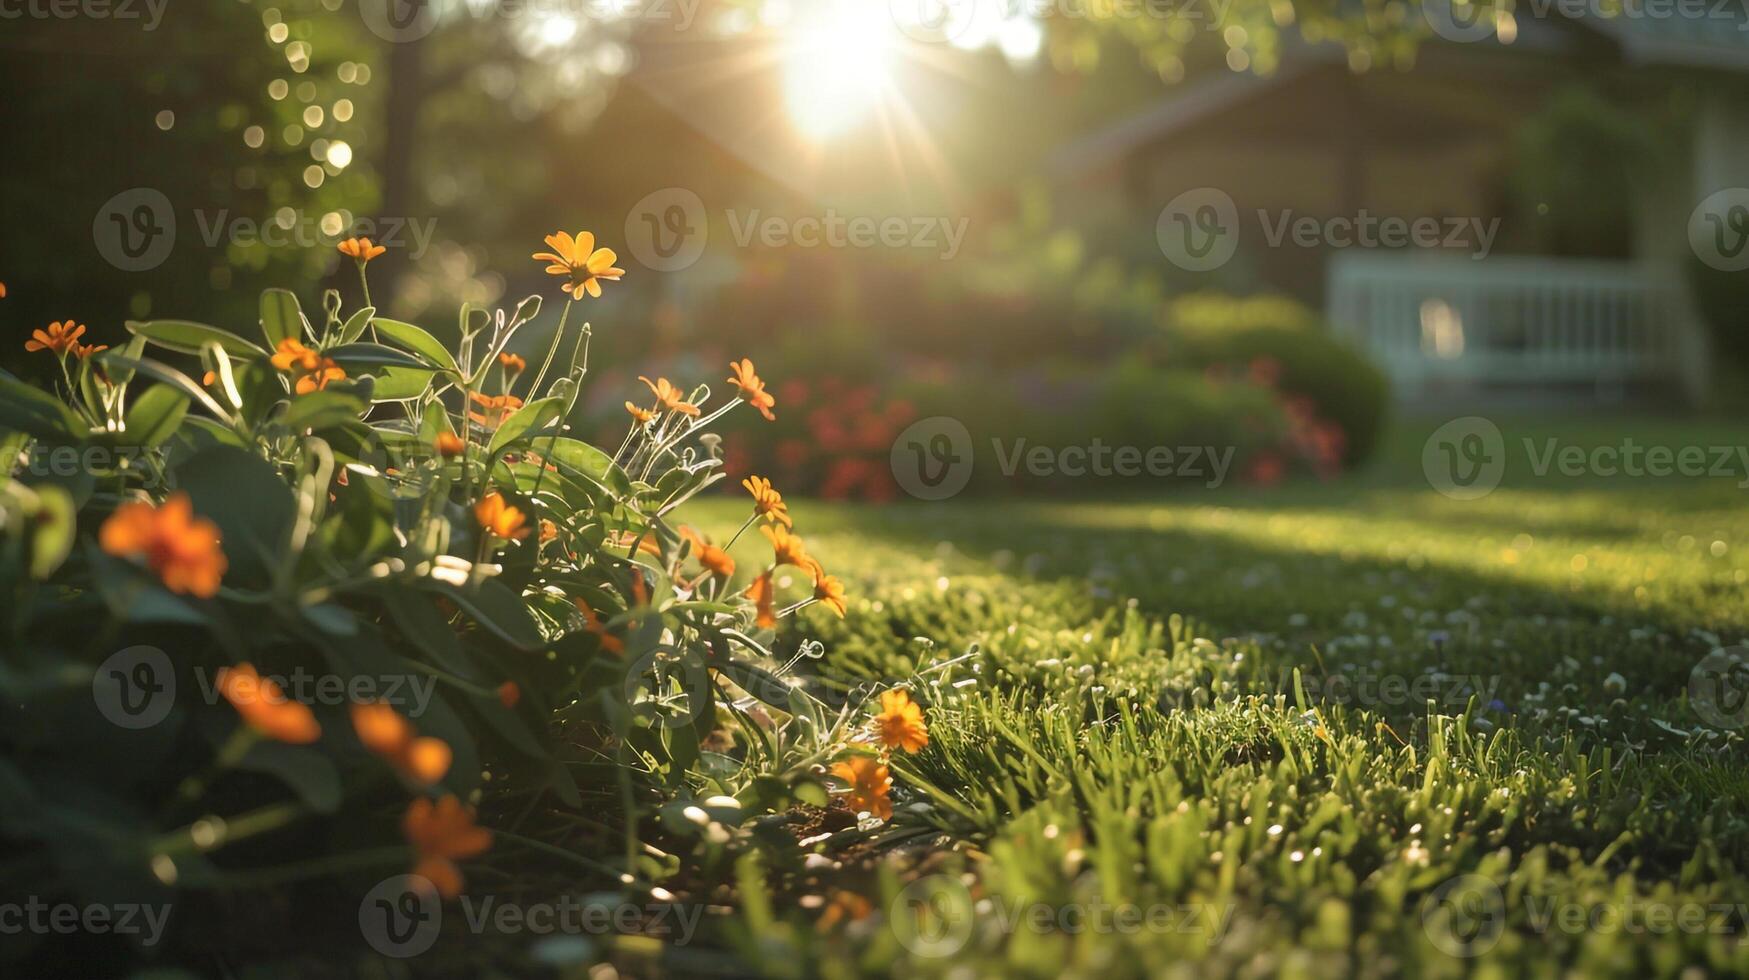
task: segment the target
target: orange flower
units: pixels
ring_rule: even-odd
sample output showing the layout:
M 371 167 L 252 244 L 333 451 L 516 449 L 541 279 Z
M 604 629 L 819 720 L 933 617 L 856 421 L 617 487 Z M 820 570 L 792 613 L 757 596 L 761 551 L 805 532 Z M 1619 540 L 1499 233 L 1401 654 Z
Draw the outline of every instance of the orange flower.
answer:
M 828 932 L 841 923 L 859 922 L 868 918 L 873 912 L 873 905 L 867 898 L 850 891 L 840 890 L 830 900 L 816 923 L 817 930 L 823 933 Z
M 625 408 L 636 424 L 644 424 L 657 417 L 655 409 L 646 410 L 629 401 L 625 401 Z
M 457 797 L 449 795 L 435 802 L 425 797 L 413 800 L 402 820 L 402 833 L 415 852 L 417 859 L 413 872 L 431 881 L 439 894 L 447 898 L 454 898 L 461 893 L 462 878 L 454 860 L 475 856 L 489 849 L 492 842 L 490 832 L 477 826 L 471 809 L 463 806 Z
M 581 300 L 585 293 L 596 298 L 601 296 L 601 281 L 616 281 L 624 275 L 624 270 L 613 267 L 618 255 L 613 250 L 606 248 L 596 249 L 594 235 L 586 231 L 578 233 L 575 239 L 568 233 L 561 231 L 545 237 L 545 242 L 553 251 L 532 254 L 534 259 L 550 262 L 545 272 L 557 276 L 568 277 L 571 281 L 563 288 L 576 300 Z
M 632 549 L 635 545 L 637 552 L 647 553 L 656 558 L 661 559 L 661 547 L 655 536 L 647 533 L 639 535 L 629 531 L 611 533 L 606 540 L 613 547 Z
M 86 359 L 95 354 L 108 349 L 108 345 L 81 345 L 76 343 L 72 346 L 71 351 L 75 357 L 81 360 Z
M 760 412 L 769 421 L 775 421 L 775 416 L 770 409 L 775 406 L 775 397 L 765 390 L 764 383 L 755 372 L 754 366 L 750 359 L 744 358 L 738 362 L 731 362 L 730 366 L 733 374 L 728 380 L 740 389 L 740 397 Z
M 762 628 L 773 628 L 778 624 L 774 609 L 774 589 L 771 572 L 767 571 L 756 578 L 744 594 L 755 602 L 756 610 L 756 624 Z
M 526 370 L 526 362 L 522 357 L 507 352 L 500 353 L 498 360 L 502 367 L 511 374 L 518 374 Z
M 481 528 L 490 535 L 500 538 L 519 540 L 527 537 L 530 532 L 526 525 L 526 519 L 521 510 L 508 504 L 500 493 L 494 491 L 482 498 L 475 506 L 474 511 Z
M 366 263 L 386 252 L 386 246 L 373 245 L 371 238 L 358 238 L 354 237 L 338 243 L 337 248 L 341 253 L 353 258 L 361 263 Z
M 294 391 L 301 395 L 326 388 L 330 382 L 344 380 L 347 374 L 333 359 L 324 357 L 295 338 L 286 338 L 280 341 L 270 361 L 274 369 L 292 374 L 295 378 Z
M 838 578 L 825 574 L 823 567 L 817 560 L 810 565 L 814 578 L 814 599 L 832 609 L 840 619 L 846 615 L 847 607 L 843 585 Z
M 320 366 L 320 357 L 317 352 L 307 347 L 296 338 L 285 338 L 277 344 L 276 352 L 270 359 L 272 366 L 277 370 L 294 373 L 308 373 L 318 370 Z
M 58 356 L 64 356 L 76 346 L 76 341 L 85 331 L 87 327 L 70 320 L 52 322 L 48 328 L 33 331 L 31 339 L 25 342 L 25 349 L 29 352 L 44 350 L 51 350 Z
M 345 372 L 333 359 L 324 357 L 319 360 L 318 367 L 313 371 L 298 378 L 294 386 L 295 393 L 301 395 L 325 389 L 330 382 L 344 380 L 347 376 Z
M 743 480 L 742 485 L 753 497 L 755 513 L 770 522 L 783 524 L 787 528 L 793 527 L 793 522 L 780 493 L 774 489 L 770 481 L 761 477 L 753 476 Z
M 148 566 L 171 591 L 209 598 L 217 592 L 228 562 L 221 548 L 221 535 L 217 526 L 209 520 L 194 517 L 191 502 L 185 492 L 173 493 L 160 507 L 137 501 L 122 504 L 106 520 L 99 531 L 99 542 L 105 552 L 121 558 L 144 558 Z
M 354 703 L 351 707 L 352 720 L 361 743 L 373 753 L 385 759 L 410 780 L 428 786 L 438 783 L 448 771 L 453 757 L 452 749 L 440 739 L 429 737 L 416 737 L 411 723 L 385 701 L 371 703 Z
M 465 442 L 457 435 L 450 432 L 439 432 L 434 441 L 434 446 L 441 455 L 447 458 L 451 458 L 461 455 L 465 450 Z
M 681 535 L 692 544 L 692 552 L 702 566 L 709 571 L 727 578 L 733 575 L 736 567 L 734 560 L 725 550 L 712 544 L 705 538 L 689 527 L 681 527 Z
M 875 720 L 881 741 L 889 748 L 902 748 L 909 753 L 915 753 L 927 746 L 929 739 L 921 708 L 911 700 L 907 691 L 900 689 L 883 692 L 881 696 L 882 711 L 876 715 Z
M 660 378 L 653 382 L 649 378 L 640 376 L 639 380 L 645 383 L 656 396 L 659 406 L 664 409 L 695 417 L 700 414 L 700 409 L 695 405 L 684 401 L 683 393 L 665 378 Z
M 622 640 L 608 631 L 602 621 L 589 604 L 582 597 L 574 599 L 573 603 L 585 618 L 587 631 L 595 634 L 599 637 L 601 648 L 615 654 L 623 654 L 624 645 Z
M 251 664 L 244 663 L 231 667 L 221 668 L 214 677 L 215 687 L 235 708 L 248 726 L 262 735 L 291 744 L 310 744 L 320 737 L 321 729 L 313 714 L 307 706 L 286 696 L 274 681 L 260 676 Z
M 518 397 L 507 394 L 495 396 L 487 396 L 474 391 L 470 396 L 470 400 L 482 407 L 482 413 L 469 412 L 469 418 L 479 424 L 488 428 L 496 428 L 511 414 L 523 406 L 523 401 Z
M 6 290 L 6 286 L 4 282 L 0 282 L 0 298 L 5 298 L 7 294 Z
M 849 791 L 845 799 L 853 811 L 870 813 L 882 820 L 891 819 L 892 807 L 888 795 L 892 786 L 888 767 L 872 757 L 858 755 L 834 764 L 831 773 L 849 784 Z
M 543 518 L 539 522 L 539 541 L 543 543 L 555 539 L 558 535 L 558 529 L 556 524 L 552 520 Z
M 784 526 L 764 525 L 759 528 L 772 544 L 775 565 L 792 565 L 803 568 L 809 568 L 813 562 L 806 552 L 802 539 L 792 534 Z
M 514 681 L 506 680 L 498 687 L 497 694 L 500 702 L 506 709 L 513 709 L 519 704 L 521 697 L 521 692 L 519 687 Z

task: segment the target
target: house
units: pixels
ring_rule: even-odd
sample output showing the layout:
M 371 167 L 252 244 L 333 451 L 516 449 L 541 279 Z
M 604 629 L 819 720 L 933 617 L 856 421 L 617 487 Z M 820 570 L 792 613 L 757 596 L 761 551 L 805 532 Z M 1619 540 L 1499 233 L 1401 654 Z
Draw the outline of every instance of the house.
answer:
M 1611 398 L 1646 388 L 1701 398 L 1709 382 L 1709 337 L 1688 282 L 1696 262 L 1729 272 L 1749 266 L 1749 189 L 1749 154 L 1749 19 L 1718 4 L 1647 3 L 1609 19 L 1574 10 L 1565 0 L 1535 0 L 1495 25 L 1467 25 L 1429 0 L 1430 34 L 1408 69 L 1355 72 L 1337 46 L 1296 44 L 1270 76 L 1217 72 L 1176 85 L 1158 103 L 1066 146 L 1051 163 L 1056 185 L 1090 210 L 1095 200 L 1124 215 L 1160 214 L 1160 246 L 1194 284 L 1280 289 L 1325 308 L 1333 327 L 1378 358 L 1408 400 L 1502 394 L 1503 389 L 1581 391 Z M 1598 140 L 1571 138 L 1586 102 L 1621 111 L 1654 152 L 1630 166 L 1602 121 Z M 1540 175 L 1552 191 L 1540 197 L 1528 163 L 1539 138 L 1568 152 L 1565 168 Z M 1225 234 L 1220 264 L 1173 255 L 1198 234 Z

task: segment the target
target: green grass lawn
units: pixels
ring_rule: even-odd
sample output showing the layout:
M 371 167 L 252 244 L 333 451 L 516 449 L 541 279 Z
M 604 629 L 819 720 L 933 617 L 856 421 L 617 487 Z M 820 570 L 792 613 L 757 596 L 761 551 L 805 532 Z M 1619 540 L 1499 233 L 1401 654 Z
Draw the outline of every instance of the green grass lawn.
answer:
M 885 507 L 797 505 L 811 547 L 852 590 L 847 620 L 811 608 L 784 647 L 815 637 L 827 651 L 814 670 L 825 689 L 909 681 L 927 706 L 932 744 L 894 765 L 898 814 L 888 827 L 802 838 L 793 861 L 745 859 L 737 869 L 747 956 L 767 971 L 965 976 L 1454 975 L 1685 975 L 1749 973 L 1744 902 L 1749 902 L 1749 777 L 1741 735 L 1689 701 L 1690 673 L 1707 653 L 1749 635 L 1749 514 L 1739 476 L 1646 478 L 1537 474 L 1533 459 L 1548 445 L 1749 445 L 1749 428 L 1724 424 L 1605 420 L 1502 423 L 1510 462 L 1502 486 L 1481 500 L 1452 500 L 1428 488 L 1420 458 L 1430 424 L 1404 423 L 1372 468 L 1338 482 L 1135 496 L 1104 503 L 1034 498 Z M 869 896 L 873 912 L 821 931 L 813 920 L 840 889 Z M 739 523 L 744 501 L 696 505 L 690 520 L 713 530 Z

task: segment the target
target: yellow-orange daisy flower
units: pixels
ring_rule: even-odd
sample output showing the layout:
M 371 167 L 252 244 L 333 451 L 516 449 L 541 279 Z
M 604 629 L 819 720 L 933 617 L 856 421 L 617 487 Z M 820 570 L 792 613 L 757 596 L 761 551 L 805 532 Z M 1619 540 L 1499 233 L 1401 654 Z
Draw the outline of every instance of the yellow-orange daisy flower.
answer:
M 783 524 L 786 528 L 793 527 L 793 521 L 787 510 L 787 505 L 768 479 L 756 475 L 743 480 L 742 485 L 753 497 L 755 513 L 769 522 Z
M 574 239 L 569 233 L 561 231 L 545 237 L 545 242 L 553 251 L 532 254 L 533 259 L 550 262 L 546 270 L 551 275 L 567 277 L 571 280 L 564 288 L 575 299 L 580 301 L 586 293 L 592 297 L 601 297 L 601 281 L 616 281 L 624 275 L 625 270 L 613 267 L 618 255 L 610 248 L 595 248 L 594 234 L 580 231 Z
M 475 856 L 489 849 L 492 842 L 490 832 L 475 825 L 473 811 L 464 806 L 456 796 L 448 795 L 434 802 L 427 797 L 413 800 L 403 818 L 402 833 L 415 852 L 417 859 L 412 873 L 427 878 L 444 898 L 454 898 L 461 893 L 462 876 L 454 860 Z
M 750 359 L 744 358 L 737 362 L 731 362 L 730 366 L 733 374 L 728 380 L 740 390 L 740 397 L 757 410 L 769 421 L 775 421 L 775 416 L 770 409 L 775 406 L 775 398 L 766 389 L 764 384 L 755 371 L 753 363 Z
M 725 578 L 733 575 L 736 567 L 734 560 L 726 550 L 711 543 L 704 537 L 689 527 L 681 527 L 681 535 L 692 543 L 692 553 L 697 559 L 702 567 Z
M 882 820 L 891 819 L 892 807 L 888 795 L 892 786 L 888 767 L 872 757 L 858 755 L 834 764 L 831 773 L 850 785 L 845 799 L 853 811 L 870 813 Z
M 520 509 L 508 504 L 501 494 L 495 491 L 484 496 L 475 506 L 474 510 L 476 519 L 484 531 L 495 537 L 519 540 L 527 537 L 530 531 L 526 526 L 526 517 Z
M 786 527 L 775 525 L 762 525 L 760 529 L 772 545 L 775 565 L 791 565 L 803 568 L 811 568 L 812 560 L 807 553 L 801 538 L 792 534 Z
M 221 534 L 216 524 L 207 519 L 194 517 L 190 499 L 184 492 L 173 493 L 160 507 L 137 501 L 122 504 L 106 520 L 99 530 L 99 542 L 104 551 L 118 557 L 143 560 L 170 591 L 208 598 L 216 593 L 228 563 L 221 547 Z
M 339 242 L 337 246 L 338 251 L 362 263 L 366 263 L 386 252 L 386 247 L 381 245 L 375 245 L 369 237 L 359 238 L 354 237 Z
M 645 383 L 656 396 L 659 406 L 664 409 L 690 416 L 699 416 L 700 410 L 697 406 L 685 401 L 683 392 L 671 384 L 665 377 L 652 381 L 646 377 L 640 376 L 639 380 Z
M 915 753 L 927 746 L 929 738 L 921 707 L 912 701 L 907 691 L 900 689 L 883 692 L 881 696 L 881 711 L 876 715 L 875 720 L 879 736 L 883 744 L 889 748 L 900 748 L 909 753 Z
M 755 603 L 756 613 L 756 624 L 762 628 L 774 628 L 777 624 L 774 606 L 775 593 L 771 573 L 767 571 L 756 578 L 744 594 Z
M 244 663 L 231 667 L 221 668 L 214 677 L 215 687 L 235 708 L 250 728 L 263 735 L 289 744 L 310 744 L 320 737 L 321 729 L 309 707 L 287 697 L 274 681 L 260 676 L 252 664 Z
M 70 320 L 52 322 L 47 328 L 34 330 L 30 339 L 25 342 L 25 349 L 29 352 L 51 350 L 58 356 L 64 356 L 77 345 L 77 340 L 86 330 L 85 326 Z
M 811 566 L 814 579 L 814 599 L 832 609 L 839 618 L 844 618 L 847 610 L 844 587 L 837 577 L 826 574 L 818 561 L 814 561 Z

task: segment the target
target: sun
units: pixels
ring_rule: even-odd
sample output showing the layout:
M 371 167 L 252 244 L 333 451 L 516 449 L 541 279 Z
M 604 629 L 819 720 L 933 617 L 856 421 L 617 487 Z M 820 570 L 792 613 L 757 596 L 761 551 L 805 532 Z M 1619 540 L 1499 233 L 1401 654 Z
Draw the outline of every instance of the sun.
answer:
M 816 140 L 826 140 L 858 125 L 889 96 L 892 85 L 891 73 L 896 29 L 885 3 L 868 0 L 815 0 L 807 14 L 793 27 L 784 49 L 784 84 L 788 109 L 798 129 Z

